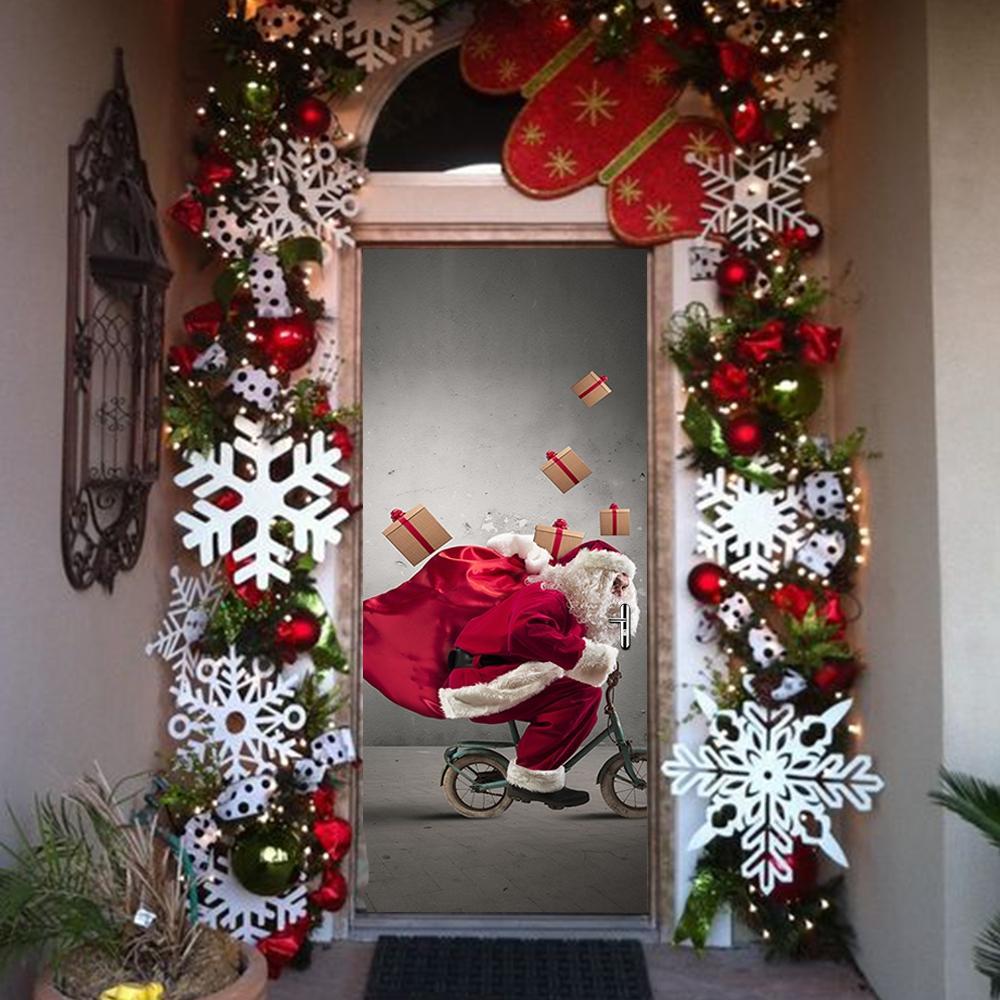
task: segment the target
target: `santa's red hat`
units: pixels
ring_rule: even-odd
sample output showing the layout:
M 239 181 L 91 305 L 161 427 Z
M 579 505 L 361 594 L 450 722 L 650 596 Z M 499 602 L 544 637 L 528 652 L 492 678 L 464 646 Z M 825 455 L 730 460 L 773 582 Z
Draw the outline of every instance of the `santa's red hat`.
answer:
M 558 559 L 550 560 L 550 565 L 568 566 L 572 564 L 590 569 L 607 570 L 626 574 L 630 579 L 634 578 L 636 571 L 634 562 L 610 544 L 602 540 L 598 539 L 583 542 Z

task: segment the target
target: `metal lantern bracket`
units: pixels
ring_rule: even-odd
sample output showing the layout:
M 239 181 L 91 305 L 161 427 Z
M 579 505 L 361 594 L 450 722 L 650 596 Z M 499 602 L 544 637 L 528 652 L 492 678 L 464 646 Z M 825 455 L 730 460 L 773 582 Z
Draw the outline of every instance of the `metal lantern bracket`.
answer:
M 97 581 L 110 592 L 117 572 L 133 568 L 139 557 L 144 535 L 148 494 L 159 473 L 165 291 L 172 277 L 159 234 L 156 206 L 141 153 L 124 72 L 123 52 L 115 53 L 114 85 L 102 100 L 96 117 L 85 122 L 79 141 L 69 149 L 69 211 L 63 471 L 61 523 L 63 564 L 72 587 L 83 590 Z

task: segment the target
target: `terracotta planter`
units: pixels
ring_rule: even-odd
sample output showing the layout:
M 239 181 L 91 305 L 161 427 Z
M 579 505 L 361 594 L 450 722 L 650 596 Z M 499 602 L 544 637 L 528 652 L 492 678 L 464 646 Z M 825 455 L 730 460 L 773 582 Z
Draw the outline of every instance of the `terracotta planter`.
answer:
M 238 980 L 225 989 L 202 998 L 202 1000 L 265 1000 L 267 992 L 268 976 L 266 960 L 256 948 L 244 948 L 246 963 L 245 970 Z M 52 985 L 51 974 L 46 972 L 36 984 L 32 1000 L 67 1000 L 67 998 Z

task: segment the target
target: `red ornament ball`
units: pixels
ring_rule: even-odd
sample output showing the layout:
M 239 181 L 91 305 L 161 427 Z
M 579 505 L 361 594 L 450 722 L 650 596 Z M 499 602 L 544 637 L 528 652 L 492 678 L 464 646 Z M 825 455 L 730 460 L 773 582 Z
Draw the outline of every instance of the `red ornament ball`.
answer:
M 790 882 L 777 882 L 768 899 L 787 905 L 797 901 L 817 887 L 819 866 L 817 850 L 801 843 L 796 843 L 790 856 L 782 859 L 791 870 L 792 876 Z
M 719 263 L 716 275 L 716 280 L 720 293 L 724 296 L 732 296 L 744 289 L 752 283 L 757 273 L 757 268 L 752 260 L 743 256 L 735 255 L 726 257 Z
M 298 610 L 285 615 L 275 626 L 274 641 L 279 653 L 291 663 L 299 654 L 312 649 L 319 640 L 321 632 L 320 621 L 308 611 Z
M 726 443 L 733 454 L 739 456 L 751 456 L 760 452 L 763 447 L 765 435 L 759 420 L 755 415 L 747 414 L 734 417 L 728 424 L 725 433 Z
M 789 225 L 780 232 L 780 241 L 785 248 L 803 253 L 811 253 L 816 251 L 823 241 L 824 231 L 821 222 L 814 216 L 810 214 L 805 214 L 801 223 Z
M 332 122 L 332 113 L 328 105 L 321 99 L 311 96 L 303 99 L 294 106 L 291 113 L 291 127 L 297 135 L 307 138 L 318 138 L 327 134 Z
M 242 602 L 252 608 L 259 606 L 266 597 L 266 592 L 258 587 L 253 576 L 236 585 L 234 578 L 236 571 L 247 564 L 248 559 L 237 562 L 231 553 L 224 558 L 224 570 L 235 594 L 239 597 Z
M 689 591 L 695 599 L 703 603 L 716 605 L 722 602 L 725 588 L 728 584 L 728 575 L 723 568 L 713 563 L 703 562 L 693 567 L 688 576 L 687 583 Z
M 283 372 L 289 372 L 301 367 L 310 359 L 316 348 L 316 336 L 314 322 L 303 313 L 298 313 L 290 317 L 272 318 L 258 320 L 256 330 L 263 350 L 270 362 Z
M 812 680 L 817 689 L 826 695 L 830 696 L 848 691 L 856 680 L 859 670 L 857 663 L 852 660 L 826 661 L 813 674 Z

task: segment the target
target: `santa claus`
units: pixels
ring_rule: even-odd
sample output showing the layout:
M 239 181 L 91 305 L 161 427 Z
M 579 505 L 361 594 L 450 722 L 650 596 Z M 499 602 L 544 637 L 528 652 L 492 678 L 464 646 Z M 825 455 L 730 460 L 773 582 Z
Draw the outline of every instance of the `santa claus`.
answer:
M 458 546 L 438 552 L 409 582 L 364 603 L 364 673 L 366 680 L 398 704 L 427 716 L 495 724 L 516 721 L 527 723 L 506 777 L 511 796 L 520 801 L 539 801 L 556 810 L 588 802 L 587 792 L 565 787 L 565 764 L 595 725 L 605 682 L 616 666 L 618 626 L 610 621 L 622 604 L 630 605 L 633 634 L 639 624 L 634 562 L 603 540 L 586 542 L 555 561 L 528 536 L 505 534 L 491 539 L 486 546 Z

